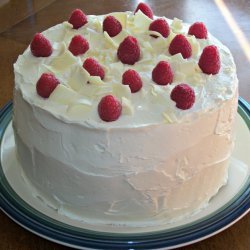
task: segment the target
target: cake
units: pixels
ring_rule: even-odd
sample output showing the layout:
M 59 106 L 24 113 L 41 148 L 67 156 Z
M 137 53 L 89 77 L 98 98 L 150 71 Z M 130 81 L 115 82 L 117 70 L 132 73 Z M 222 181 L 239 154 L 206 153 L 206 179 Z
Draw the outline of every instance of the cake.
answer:
M 235 64 L 229 49 L 207 31 L 206 27 L 201 21 L 190 25 L 177 18 L 172 19 L 154 16 L 152 10 L 146 4 L 140 3 L 134 12 L 116 12 L 105 15 L 86 15 L 79 9 L 74 10 L 68 20 L 35 35 L 30 45 L 18 59 L 14 66 L 15 79 L 13 124 L 17 156 L 24 179 L 32 188 L 32 194 L 63 215 L 94 225 L 104 225 L 138 227 L 166 224 L 195 213 L 206 206 L 212 198 L 227 181 L 229 161 L 233 145 L 233 126 L 237 109 L 238 83 Z

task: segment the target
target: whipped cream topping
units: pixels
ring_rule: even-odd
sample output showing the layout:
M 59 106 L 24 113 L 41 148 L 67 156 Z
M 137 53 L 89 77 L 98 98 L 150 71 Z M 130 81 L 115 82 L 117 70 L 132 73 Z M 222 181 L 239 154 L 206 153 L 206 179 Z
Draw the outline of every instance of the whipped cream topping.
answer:
M 87 24 L 77 30 L 72 29 L 72 25 L 67 22 L 57 25 L 43 32 L 44 36 L 52 42 L 53 52 L 50 57 L 43 58 L 33 57 L 29 47 L 18 59 L 15 65 L 16 88 L 21 90 L 24 99 L 31 104 L 48 111 L 55 116 L 67 122 L 83 124 L 89 127 L 105 128 L 110 127 L 137 127 L 162 123 L 173 123 L 190 120 L 207 111 L 216 108 L 235 94 L 238 82 L 236 74 L 236 68 L 230 50 L 210 34 L 207 39 L 197 39 L 193 36 L 187 35 L 189 26 L 178 19 L 166 19 L 171 28 L 170 34 L 166 39 L 154 31 L 149 31 L 148 27 L 152 21 L 139 10 L 135 15 L 130 12 L 117 12 L 109 14 L 114 16 L 121 22 L 123 29 L 118 35 L 112 38 L 107 33 L 102 31 L 102 23 L 105 15 L 97 16 L 89 15 Z M 101 98 L 108 94 L 114 94 L 122 103 L 122 114 L 116 122 L 108 123 L 103 121 L 98 117 L 97 106 Z M 119 61 L 116 54 L 118 46 L 127 35 L 132 35 L 138 40 L 141 51 L 141 59 L 133 65 L 125 65 Z M 217 75 L 207 75 L 202 73 L 198 65 L 198 61 L 204 47 L 211 44 L 216 45 L 219 51 L 221 60 L 221 69 Z M 178 84 L 184 82 L 188 84 L 195 90 L 196 100 L 192 108 L 184 111 L 175 107 L 175 103 L 170 98 L 171 90 Z M 174 72 L 174 80 L 172 84 L 161 86 L 154 83 L 152 79 L 151 73 L 156 64 L 161 60 L 165 60 L 169 62 Z M 41 98 L 36 92 L 36 82 L 44 72 L 51 72 L 59 79 L 60 83 L 48 99 Z M 177 33 L 186 35 L 192 47 L 192 57 L 184 60 L 180 53 L 172 56 L 167 52 L 170 43 Z M 135 69 L 142 78 L 143 86 L 139 92 L 131 93 L 128 86 L 122 84 L 122 73 L 129 69 Z M 81 34 L 88 40 L 90 48 L 84 55 L 73 56 L 68 49 L 69 44 L 73 36 Z M 94 58 L 105 68 L 105 77 L 102 81 L 100 77 L 92 76 L 82 67 L 83 61 L 90 56 Z M 149 35 L 156 34 L 160 37 L 156 39 Z

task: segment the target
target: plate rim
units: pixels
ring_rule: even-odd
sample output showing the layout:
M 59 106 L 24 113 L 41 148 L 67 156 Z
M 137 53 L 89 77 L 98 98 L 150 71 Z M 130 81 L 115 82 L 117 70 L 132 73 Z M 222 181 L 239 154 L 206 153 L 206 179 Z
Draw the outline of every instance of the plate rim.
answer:
M 51 218 L 35 209 L 25 202 L 25 207 L 20 204 L 21 197 L 19 197 L 11 187 L 6 179 L 2 170 L 1 161 L 0 164 L 0 207 L 7 215 L 17 223 L 32 232 L 40 236 L 65 245 L 77 247 L 102 247 L 102 249 L 129 247 L 157 248 L 162 247 L 168 247 L 168 248 L 187 245 L 209 237 L 225 229 L 237 221 L 249 212 L 250 208 L 250 177 L 237 194 L 226 205 L 212 213 L 213 216 L 209 215 L 207 220 L 202 219 L 186 224 L 189 226 L 182 226 L 175 228 L 165 230 L 163 229 L 158 231 L 141 233 L 114 233 L 102 232 L 86 229 L 81 229 L 56 220 Z M 0 111 L 0 148 L 2 144 L 2 138 L 7 127 L 11 120 L 12 114 L 12 103 L 10 100 Z M 250 105 L 243 98 L 239 97 L 238 106 L 238 112 L 245 122 L 250 130 Z M 65 224 L 66 227 L 61 227 L 60 224 Z M 5 188 L 9 188 L 10 194 Z M 72 230 L 72 228 L 77 228 L 78 230 Z M 19 199 L 15 200 L 16 195 Z

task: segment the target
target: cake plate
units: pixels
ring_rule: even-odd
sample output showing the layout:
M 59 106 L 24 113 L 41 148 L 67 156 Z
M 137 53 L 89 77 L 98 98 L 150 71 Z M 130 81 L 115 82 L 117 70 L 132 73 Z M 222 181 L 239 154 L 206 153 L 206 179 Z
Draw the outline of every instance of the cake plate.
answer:
M 220 189 L 219 193 L 212 198 L 208 206 L 199 212 L 187 218 L 165 225 L 160 225 L 156 227 L 136 228 L 108 227 L 94 226 L 88 225 L 61 215 L 55 210 L 47 206 L 40 200 L 32 196 L 32 191 L 27 185 L 22 178 L 19 164 L 16 158 L 14 138 L 12 127 L 12 104 L 10 101 L 0 112 L 0 205 L 3 212 L 18 224 L 30 231 L 44 238 L 64 245 L 81 249 L 171 249 L 191 244 L 200 241 L 218 233 L 232 225 L 249 212 L 250 208 L 250 157 L 249 153 L 250 139 L 250 107 L 248 103 L 239 97 L 238 114 L 236 124 L 236 143 L 233 155 L 230 161 L 229 172 L 229 179 L 227 185 Z

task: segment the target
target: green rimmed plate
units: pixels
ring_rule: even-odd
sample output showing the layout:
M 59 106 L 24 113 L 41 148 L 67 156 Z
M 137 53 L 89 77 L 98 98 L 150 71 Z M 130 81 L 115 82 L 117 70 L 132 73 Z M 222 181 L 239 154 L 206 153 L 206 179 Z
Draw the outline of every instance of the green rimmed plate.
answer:
M 237 122 L 237 134 L 236 147 L 234 153 L 234 158 L 231 160 L 228 185 L 222 188 L 217 196 L 213 198 L 208 207 L 192 217 L 170 225 L 155 228 L 139 229 L 135 229 L 129 232 L 117 232 L 98 227 L 92 227 L 59 215 L 56 211 L 46 206 L 38 199 L 34 199 L 30 191 L 22 179 L 18 163 L 15 158 L 15 147 L 11 123 L 12 113 L 12 104 L 8 103 L 0 112 L 0 138 L 1 142 L 0 187 L 0 201 L 1 209 L 10 217 L 19 224 L 32 232 L 50 240 L 69 246 L 79 248 L 112 249 L 126 249 L 130 248 L 139 249 L 149 249 L 158 248 L 169 249 L 193 243 L 215 234 L 223 230 L 231 225 L 241 218 L 249 211 L 250 203 L 250 183 L 249 156 L 247 150 L 250 144 L 250 136 L 249 132 L 250 122 L 250 111 L 249 104 L 240 98 L 239 103 Z

